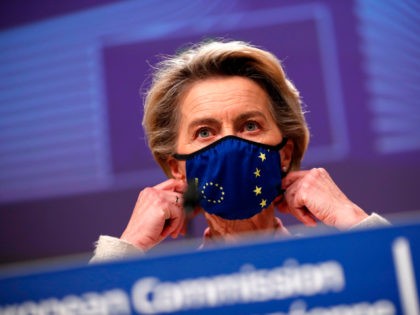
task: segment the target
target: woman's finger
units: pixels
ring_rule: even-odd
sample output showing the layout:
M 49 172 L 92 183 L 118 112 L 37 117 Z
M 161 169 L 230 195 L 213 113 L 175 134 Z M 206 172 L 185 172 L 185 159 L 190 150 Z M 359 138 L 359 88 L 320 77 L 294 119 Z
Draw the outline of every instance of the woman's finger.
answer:
M 184 206 L 183 205 L 183 197 L 182 193 L 177 192 L 173 191 L 161 191 L 161 198 L 167 202 L 177 206 L 180 207 Z
M 309 226 L 315 226 L 318 224 L 317 223 L 310 211 L 305 208 L 294 208 L 291 213 L 300 221 L 306 225 Z
M 181 222 L 185 216 L 182 206 L 182 191 L 177 191 L 182 189 L 186 185 L 181 181 L 171 179 L 153 187 L 146 187 L 140 193 L 138 199 L 134 208 L 128 224 L 121 237 L 123 239 L 145 250 L 147 250 L 160 242 L 170 234 L 174 232 L 174 236 L 182 224 Z
M 186 190 L 187 185 L 185 181 L 177 179 L 169 179 L 167 180 L 154 186 L 153 188 L 160 190 L 169 191 L 173 191 L 177 192 L 182 193 Z
M 293 184 L 298 181 L 307 174 L 308 171 L 304 171 L 306 170 L 302 171 L 293 171 L 288 173 L 286 177 L 282 179 L 282 187 L 285 191 L 286 190 Z
M 161 235 L 166 238 L 169 234 L 173 237 L 177 237 L 182 227 L 184 219 L 185 219 L 185 214 L 183 208 L 179 204 L 175 203 L 168 202 L 166 211 L 168 212 L 168 216 L 165 221 L 162 230 Z
M 275 205 L 279 212 L 283 213 L 287 214 L 285 213 L 290 213 L 290 211 L 286 200 L 283 198 L 279 203 L 275 203 Z
M 183 194 L 175 191 L 159 190 L 161 198 L 163 204 L 162 206 L 165 213 L 164 222 L 162 222 L 162 229 L 159 235 L 164 239 L 170 235 L 174 238 L 178 237 L 179 234 L 183 226 L 183 222 L 185 218 L 185 213 L 183 207 Z M 171 189 L 170 187 L 175 187 L 172 185 L 160 185 L 160 188 L 164 187 Z M 156 190 L 156 187 L 152 188 Z
M 308 226 L 316 226 L 317 222 L 315 218 L 305 204 L 305 199 L 302 194 L 302 189 L 300 184 L 303 178 L 307 173 L 307 171 L 299 171 L 297 172 L 292 172 L 287 176 L 288 180 L 285 185 L 288 185 L 283 194 L 283 198 L 275 200 L 275 204 L 280 212 L 285 213 L 289 213 L 295 217 L 301 222 Z
M 292 215 L 298 220 L 304 224 L 308 226 L 315 226 L 318 224 L 317 223 L 313 215 L 305 208 L 301 208 L 293 206 L 293 204 L 291 205 L 286 201 L 288 200 L 284 198 L 282 202 L 276 205 L 279 212 L 284 213 L 288 213 Z

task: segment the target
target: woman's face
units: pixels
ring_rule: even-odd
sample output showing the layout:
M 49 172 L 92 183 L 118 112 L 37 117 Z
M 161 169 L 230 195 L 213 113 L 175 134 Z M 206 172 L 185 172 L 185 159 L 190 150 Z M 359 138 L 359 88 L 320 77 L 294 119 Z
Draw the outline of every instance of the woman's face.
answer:
M 220 77 L 208 79 L 194 83 L 184 94 L 180 102 L 180 124 L 176 147 L 176 153 L 183 154 L 189 154 L 205 147 L 217 140 L 229 135 L 233 135 L 256 142 L 272 145 L 277 145 L 282 141 L 283 136 L 269 110 L 269 98 L 266 92 L 257 84 L 251 80 L 246 78 L 236 76 L 234 77 Z M 213 214 L 204 213 L 210 229 L 212 236 L 220 236 L 234 241 L 239 233 L 260 230 L 272 231 L 276 222 L 274 218 L 274 208 L 272 204 L 261 212 L 248 219 L 240 220 L 225 220 Z M 175 179 L 186 180 L 186 161 L 179 161 L 169 157 L 168 164 Z M 280 152 L 282 166 L 288 167 L 293 149 L 293 144 L 290 140 Z
M 242 77 L 236 76 L 234 77 L 217 77 L 195 83 L 185 94 L 181 101 L 180 108 L 181 114 L 180 127 L 178 135 L 177 148 L 177 153 L 192 153 L 227 135 L 233 135 L 257 142 L 273 145 L 278 144 L 282 139 L 282 135 L 269 110 L 269 99 L 266 92 L 252 80 Z
M 176 148 L 176 153 L 187 154 L 194 152 L 225 136 L 232 135 L 256 142 L 272 145 L 276 145 L 282 141 L 282 134 L 270 112 L 268 95 L 260 86 L 251 80 L 243 77 L 234 76 L 232 77 L 215 77 L 194 83 L 184 94 L 180 102 L 180 111 L 181 115 Z M 172 160 L 169 164 L 175 178 L 185 179 L 185 162 Z M 281 151 L 282 161 L 287 157 Z

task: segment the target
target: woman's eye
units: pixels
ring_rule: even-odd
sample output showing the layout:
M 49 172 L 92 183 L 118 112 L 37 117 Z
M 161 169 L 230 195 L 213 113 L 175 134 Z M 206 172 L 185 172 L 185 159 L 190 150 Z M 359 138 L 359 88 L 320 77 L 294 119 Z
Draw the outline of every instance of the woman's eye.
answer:
M 211 134 L 210 130 L 207 128 L 203 128 L 199 129 L 197 133 L 198 137 L 202 138 L 206 138 L 210 136 Z
M 250 121 L 248 122 L 246 122 L 244 127 L 245 131 L 254 131 L 258 129 L 259 127 L 259 126 L 256 122 Z

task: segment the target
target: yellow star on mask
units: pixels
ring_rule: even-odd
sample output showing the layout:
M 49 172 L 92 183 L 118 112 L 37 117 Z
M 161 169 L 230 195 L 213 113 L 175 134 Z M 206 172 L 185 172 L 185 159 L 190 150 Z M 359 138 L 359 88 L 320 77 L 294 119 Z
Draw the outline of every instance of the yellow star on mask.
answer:
M 260 205 L 263 209 L 267 204 L 267 200 L 266 199 L 262 199 L 261 203 L 260 204 Z
M 260 158 L 263 163 L 266 159 L 266 155 L 264 153 L 260 152 L 260 154 L 258 158 Z
M 260 177 L 260 172 L 261 170 L 257 168 L 256 169 L 254 173 L 253 173 L 255 176 L 255 178 Z
M 259 187 L 257 185 L 253 191 L 254 192 L 256 196 L 262 193 L 262 187 Z

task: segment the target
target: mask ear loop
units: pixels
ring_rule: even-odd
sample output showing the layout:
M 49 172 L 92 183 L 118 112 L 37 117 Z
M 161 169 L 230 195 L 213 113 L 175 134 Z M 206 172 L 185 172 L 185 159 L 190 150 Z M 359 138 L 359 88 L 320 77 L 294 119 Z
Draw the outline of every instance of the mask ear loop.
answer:
M 189 214 L 193 213 L 195 208 L 199 205 L 200 197 L 200 196 L 197 185 L 194 180 L 189 180 L 188 182 L 187 189 L 184 194 L 183 197 L 184 202 L 183 203 L 184 210 L 185 210 L 187 214 Z
M 197 186 L 196 182 L 192 180 L 190 180 L 189 182 L 188 180 L 187 190 L 184 192 L 183 197 L 183 208 L 186 214 L 187 226 L 186 237 L 192 237 L 191 232 L 192 229 L 191 226 L 192 219 L 194 218 L 196 208 L 199 206 L 200 196 Z
M 284 136 L 280 144 L 277 145 L 279 151 L 284 148 L 288 141 L 288 138 Z M 281 177 L 283 178 L 287 175 L 289 170 L 287 166 L 282 166 L 281 169 Z
M 278 196 L 275 198 L 274 203 L 276 205 L 280 205 L 278 204 L 282 203 L 285 197 L 286 190 L 284 189 L 280 186 L 281 187 L 277 187 L 278 192 Z M 282 179 L 286 177 L 289 171 L 289 169 L 285 166 L 284 165 L 281 169 L 281 177 Z
M 275 203 L 280 203 L 283 201 L 286 190 L 281 188 L 282 187 L 278 187 L 278 190 L 279 194 L 277 198 L 280 198 L 278 202 Z M 289 168 L 286 166 L 282 166 L 281 169 L 281 177 L 282 179 L 286 177 L 289 171 Z M 285 137 L 284 136 L 280 144 L 278 146 L 280 151 L 287 143 L 289 138 Z
M 278 150 L 280 150 L 287 144 L 288 140 L 288 138 L 287 137 L 283 137 L 282 141 L 276 146 Z

